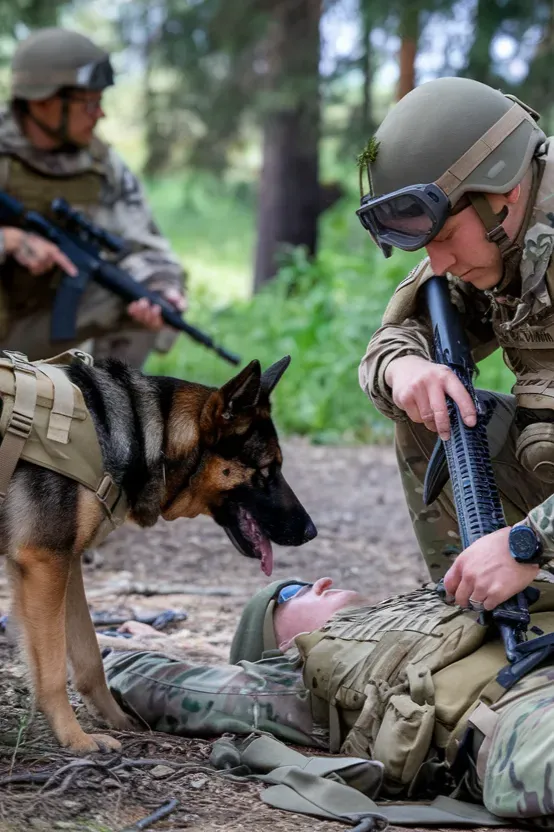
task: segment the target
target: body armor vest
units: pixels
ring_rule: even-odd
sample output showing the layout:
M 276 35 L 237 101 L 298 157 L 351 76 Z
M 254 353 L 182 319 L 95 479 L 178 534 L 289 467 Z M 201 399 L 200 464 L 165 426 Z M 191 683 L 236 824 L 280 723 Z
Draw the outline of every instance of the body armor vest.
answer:
M 102 505 L 104 518 L 93 543 L 98 543 L 126 519 L 127 506 L 121 490 L 106 471 L 92 418 L 85 404 L 81 390 L 71 382 L 62 368 L 63 364 L 81 360 L 92 363 L 92 357 L 78 351 L 70 351 L 47 361 L 30 362 L 20 353 L 5 351 L 0 354 L 0 396 L 2 403 L 0 422 L 0 505 L 6 497 L 11 479 L 20 459 L 39 465 L 74 480 L 92 491 Z
M 494 679 L 507 662 L 503 645 L 494 630 L 480 624 L 476 613 L 445 605 L 431 586 L 383 602 L 375 606 L 340 611 L 318 631 L 296 637 L 295 642 L 304 661 L 303 679 L 312 697 L 314 716 L 329 724 L 331 751 L 381 761 L 385 768 L 385 790 L 388 797 L 417 795 L 422 771 L 433 749 L 441 749 L 447 763 L 452 762 L 457 751 L 457 742 L 464 732 L 472 713 L 480 703 L 494 704 L 505 691 Z M 554 586 L 540 583 L 541 597 L 533 608 L 532 623 L 546 632 L 554 631 Z
M 0 187 L 10 195 L 21 201 L 27 210 L 37 211 L 51 220 L 58 222 L 50 207 L 54 198 L 64 198 L 74 207 L 89 216 L 94 208 L 99 204 L 102 180 L 106 176 L 104 161 L 108 149 L 96 139 L 91 151 L 91 169 L 71 175 L 51 176 L 34 167 L 28 162 L 14 156 L 4 155 L 0 157 Z M 8 321 L 13 322 L 37 311 L 50 308 L 61 277 L 60 269 L 56 268 L 47 273 L 37 276 L 31 274 L 26 268 L 11 258 L 2 266 L 2 281 L 3 303 Z

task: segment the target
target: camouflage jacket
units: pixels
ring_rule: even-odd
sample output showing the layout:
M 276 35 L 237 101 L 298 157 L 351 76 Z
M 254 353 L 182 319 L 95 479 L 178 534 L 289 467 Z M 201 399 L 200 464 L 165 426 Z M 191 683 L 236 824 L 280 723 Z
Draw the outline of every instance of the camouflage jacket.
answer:
M 35 170 L 40 177 L 67 179 L 73 175 L 77 176 L 93 168 L 96 162 L 90 148 L 102 149 L 101 187 L 98 204 L 89 212 L 92 220 L 101 226 L 120 236 L 132 245 L 133 252 L 121 261 L 120 265 L 140 282 L 147 281 L 150 288 L 157 289 L 176 288 L 183 292 L 184 273 L 177 257 L 155 224 L 142 188 L 136 177 L 112 148 L 95 138 L 92 146 L 75 153 L 46 151 L 35 148 L 22 132 L 9 109 L 0 110 L 0 188 L 5 188 L 9 177 L 9 163 L 11 158 L 23 162 L 27 169 Z M 21 199 L 21 195 L 14 193 L 15 197 Z
M 452 299 L 460 311 L 473 349 L 474 358 L 478 362 L 497 349 L 502 348 L 504 360 L 517 377 L 513 390 L 518 407 L 554 409 L 554 208 L 554 149 L 549 148 L 546 153 L 540 183 L 523 238 L 523 251 L 520 263 L 521 289 L 519 298 L 491 291 L 483 292 L 448 274 Z M 382 326 L 373 334 L 359 368 L 360 384 L 379 411 L 391 419 L 399 421 L 407 417 L 393 403 L 391 390 L 385 380 L 385 371 L 392 360 L 411 353 L 431 360 L 431 331 L 426 313 L 419 304 L 418 289 L 433 272 L 426 257 L 398 287 L 385 311 Z M 527 520 L 541 535 L 546 552 L 554 557 L 554 495 L 529 513 Z

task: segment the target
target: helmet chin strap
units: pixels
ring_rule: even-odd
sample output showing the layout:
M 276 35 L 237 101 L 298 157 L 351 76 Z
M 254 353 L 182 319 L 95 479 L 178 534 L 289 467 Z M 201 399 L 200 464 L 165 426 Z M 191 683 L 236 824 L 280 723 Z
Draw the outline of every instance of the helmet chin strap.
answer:
M 513 281 L 517 271 L 522 253 L 522 249 L 518 242 L 510 239 L 504 229 L 502 224 L 508 214 L 508 209 L 505 205 L 498 214 L 494 212 L 489 202 L 483 193 L 471 193 L 467 196 L 486 230 L 486 239 L 498 246 L 503 262 L 503 275 L 499 283 L 494 289 L 495 293 L 506 289 Z
M 69 113 L 69 100 L 67 96 L 60 96 L 62 103 L 62 109 L 60 121 L 56 128 L 51 127 L 43 122 L 35 116 L 27 109 L 27 117 L 32 121 L 45 133 L 50 137 L 60 142 L 60 146 L 56 150 L 76 151 L 79 147 L 71 139 L 68 133 Z

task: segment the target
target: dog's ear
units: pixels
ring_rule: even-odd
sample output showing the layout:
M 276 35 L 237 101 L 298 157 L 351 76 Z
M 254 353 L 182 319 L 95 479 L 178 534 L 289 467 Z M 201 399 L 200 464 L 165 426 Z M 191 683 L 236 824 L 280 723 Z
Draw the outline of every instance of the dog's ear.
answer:
M 228 419 L 246 408 L 253 407 L 258 403 L 261 387 L 261 367 L 258 360 L 253 360 L 237 375 L 220 388 L 219 392 L 223 405 L 222 412 L 223 418 Z
M 288 367 L 291 361 L 291 357 L 287 355 L 272 365 L 265 371 L 261 377 L 261 390 L 268 398 Z

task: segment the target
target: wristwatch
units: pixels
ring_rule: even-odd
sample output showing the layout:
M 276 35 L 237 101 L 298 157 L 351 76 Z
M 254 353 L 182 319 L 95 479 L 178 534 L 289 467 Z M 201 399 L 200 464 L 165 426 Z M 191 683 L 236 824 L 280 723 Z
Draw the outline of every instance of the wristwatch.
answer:
M 541 565 L 545 562 L 542 556 L 543 549 L 542 544 L 533 529 L 526 525 L 517 525 L 512 527 L 509 534 L 509 547 L 510 553 L 516 562 L 526 564 L 532 564 Z

